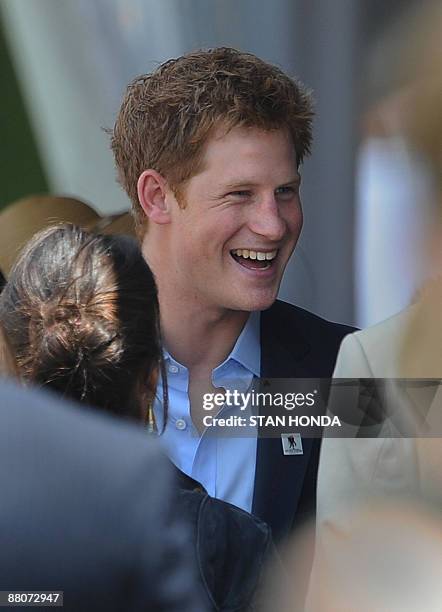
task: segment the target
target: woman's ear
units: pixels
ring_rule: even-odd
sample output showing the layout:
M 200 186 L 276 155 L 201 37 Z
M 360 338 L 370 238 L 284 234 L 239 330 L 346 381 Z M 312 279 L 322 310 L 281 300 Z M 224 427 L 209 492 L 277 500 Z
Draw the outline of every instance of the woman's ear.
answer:
M 140 176 L 137 183 L 137 191 L 140 204 L 146 216 L 150 222 L 161 224 L 166 224 L 170 222 L 170 203 L 168 197 L 168 191 L 166 181 L 162 175 L 153 169 L 144 170 Z
M 18 380 L 20 377 L 18 368 L 12 348 L 8 339 L 5 331 L 0 323 L 0 376 L 9 376 L 16 377 Z

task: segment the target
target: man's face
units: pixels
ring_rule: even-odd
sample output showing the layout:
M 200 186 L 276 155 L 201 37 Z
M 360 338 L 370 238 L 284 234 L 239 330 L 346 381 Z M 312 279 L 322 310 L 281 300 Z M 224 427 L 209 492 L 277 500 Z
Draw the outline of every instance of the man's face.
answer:
M 217 132 L 207 143 L 202 171 L 189 180 L 184 191 L 185 208 L 180 207 L 176 201 L 172 202 L 171 223 L 169 227 L 169 243 L 166 248 L 168 263 L 163 273 L 170 275 L 178 300 L 186 297 L 204 307 L 246 311 L 261 310 L 270 307 L 276 298 L 285 267 L 298 239 L 302 225 L 302 212 L 299 194 L 299 178 L 296 156 L 290 136 L 285 130 L 266 131 L 256 128 L 233 128 L 229 133 Z

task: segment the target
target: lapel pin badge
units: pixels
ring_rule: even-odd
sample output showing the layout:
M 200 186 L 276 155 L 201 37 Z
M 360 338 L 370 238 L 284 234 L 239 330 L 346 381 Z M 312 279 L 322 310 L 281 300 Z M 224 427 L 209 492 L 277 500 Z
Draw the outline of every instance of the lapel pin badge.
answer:
M 301 435 L 298 433 L 282 433 L 281 438 L 282 446 L 284 455 L 302 455 L 303 451 Z

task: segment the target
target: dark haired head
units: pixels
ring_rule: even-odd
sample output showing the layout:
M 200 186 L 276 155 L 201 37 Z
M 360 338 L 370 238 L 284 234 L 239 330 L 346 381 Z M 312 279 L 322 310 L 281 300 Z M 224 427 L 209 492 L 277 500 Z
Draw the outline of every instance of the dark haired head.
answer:
M 28 243 L 11 272 L 9 279 L 0 297 L 0 318 L 11 342 L 22 377 L 43 386 L 48 386 L 70 397 L 118 414 L 140 418 L 154 390 L 161 353 L 157 291 L 153 276 L 134 240 L 129 237 L 94 235 L 72 225 L 61 225 L 41 231 Z

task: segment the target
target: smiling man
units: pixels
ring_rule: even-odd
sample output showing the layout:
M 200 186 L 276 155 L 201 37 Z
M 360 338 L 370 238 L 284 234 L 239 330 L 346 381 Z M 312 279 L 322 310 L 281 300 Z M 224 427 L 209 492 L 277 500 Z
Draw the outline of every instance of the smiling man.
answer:
M 271 525 L 275 538 L 283 537 L 302 516 L 314 508 L 319 441 L 303 440 L 302 453 L 286 455 L 280 439 L 210 437 L 203 427 L 203 394 L 232 389 L 232 381 L 240 392 L 247 392 L 256 377 L 330 377 L 342 337 L 352 329 L 326 321 L 295 306 L 276 301 L 283 273 L 299 237 L 303 220 L 299 191 L 301 162 L 310 149 L 313 111 L 310 97 L 302 85 L 257 57 L 227 47 L 195 52 L 162 64 L 154 73 L 137 78 L 128 88 L 113 131 L 112 144 L 121 183 L 129 194 L 144 254 L 155 275 L 158 284 L 165 357 L 168 370 L 169 414 L 163 440 L 170 457 L 180 470 L 203 484 L 209 493 L 259 515 Z M 224 404 L 218 414 L 228 416 L 230 408 Z

